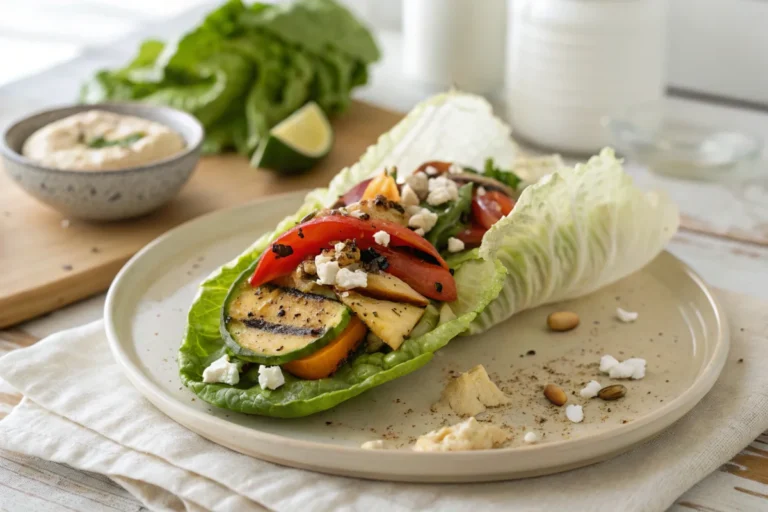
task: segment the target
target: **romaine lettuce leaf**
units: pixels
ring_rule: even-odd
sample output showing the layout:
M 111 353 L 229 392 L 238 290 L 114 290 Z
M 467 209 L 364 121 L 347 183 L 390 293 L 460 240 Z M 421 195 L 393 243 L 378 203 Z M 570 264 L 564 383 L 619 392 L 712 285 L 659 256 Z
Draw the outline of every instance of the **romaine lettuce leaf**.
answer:
M 263 8 L 251 9 L 240 17 L 240 23 L 245 27 L 262 29 L 273 34 L 281 39 L 304 48 L 317 55 L 323 55 L 330 48 L 336 48 L 353 59 L 367 64 L 377 61 L 380 57 L 380 53 L 370 32 L 345 8 L 335 1 L 327 0 L 303 0 L 299 2 L 281 2 L 268 9 Z
M 96 103 L 108 101 L 129 101 L 142 98 L 155 91 L 160 87 L 163 79 L 163 73 L 155 68 L 155 64 L 164 49 L 164 43 L 156 40 L 147 40 L 141 45 L 135 58 L 123 69 L 116 71 L 109 71 L 103 70 L 96 73 L 93 78 L 83 84 L 80 91 L 81 100 L 87 103 Z
M 487 158 L 493 158 L 496 164 L 511 169 L 519 153 L 517 145 L 510 136 L 510 128 L 493 115 L 491 106 L 483 97 L 457 92 L 450 92 L 435 96 L 417 105 L 409 114 L 388 132 L 380 136 L 376 144 L 368 148 L 359 162 L 339 172 L 332 180 L 327 188 L 317 189 L 310 194 L 311 198 L 328 207 L 355 185 L 389 167 L 398 167 L 398 179 L 404 179 L 423 163 L 432 160 L 455 161 L 467 166 L 481 168 Z
M 523 310 L 550 303 L 586 295 L 637 271 L 658 255 L 677 230 L 679 222 L 677 206 L 664 193 L 642 191 L 635 187 L 611 149 L 604 149 L 599 155 L 573 168 L 564 168 L 525 189 L 512 212 L 492 227 L 484 237 L 478 256 L 483 259 L 501 262 L 507 270 L 508 275 L 501 293 L 473 322 L 469 333 L 481 332 Z M 473 280 L 470 274 L 459 272 L 456 277 L 459 289 L 470 286 Z
M 142 98 L 146 103 L 168 106 L 189 112 L 197 117 L 203 125 L 209 126 L 221 118 L 230 106 L 233 100 L 242 96 L 248 86 L 253 73 L 253 68 L 247 60 L 237 54 L 217 54 L 204 61 L 199 63 L 185 80 L 169 84 Z
M 367 80 L 367 66 L 380 55 L 370 33 L 341 5 L 334 0 L 299 0 L 277 4 L 257 2 L 247 6 L 240 0 L 229 0 L 207 15 L 199 25 L 175 42 L 167 44 L 153 40 L 144 43 L 135 59 L 126 67 L 113 71 L 100 71 L 81 88 L 81 100 L 90 103 L 109 100 L 138 100 L 180 108 L 198 117 L 208 132 L 204 148 L 206 152 L 216 152 L 234 148 L 249 155 L 271 128 L 309 101 L 315 101 L 329 114 L 341 113 L 350 105 L 352 89 Z M 238 122 L 231 129 L 226 123 L 230 118 Z M 239 108 L 243 115 L 233 112 L 234 108 Z

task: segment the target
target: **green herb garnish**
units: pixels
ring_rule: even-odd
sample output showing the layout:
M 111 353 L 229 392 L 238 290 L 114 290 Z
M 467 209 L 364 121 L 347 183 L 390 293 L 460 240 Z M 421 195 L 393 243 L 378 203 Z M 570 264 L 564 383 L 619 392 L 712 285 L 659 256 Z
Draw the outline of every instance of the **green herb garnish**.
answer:
M 483 172 L 479 172 L 472 168 L 468 167 L 462 168 L 465 172 L 482 175 L 494 179 L 515 190 L 522 181 L 520 177 L 510 170 L 505 170 L 495 166 L 493 159 L 489 158 L 485 162 L 484 168 Z
M 137 132 L 119 139 L 114 139 L 108 140 L 103 137 L 97 137 L 86 142 L 86 145 L 90 148 L 98 149 L 103 148 L 116 146 L 125 147 L 129 146 L 147 135 L 143 132 Z
M 473 183 L 467 183 L 459 188 L 459 199 L 440 206 L 432 206 L 426 203 L 422 203 L 422 207 L 425 207 L 438 215 L 438 219 L 435 225 L 430 231 L 426 237 L 429 242 L 439 249 L 446 247 L 449 239 L 465 229 L 468 224 L 468 218 L 471 206 L 473 187 Z

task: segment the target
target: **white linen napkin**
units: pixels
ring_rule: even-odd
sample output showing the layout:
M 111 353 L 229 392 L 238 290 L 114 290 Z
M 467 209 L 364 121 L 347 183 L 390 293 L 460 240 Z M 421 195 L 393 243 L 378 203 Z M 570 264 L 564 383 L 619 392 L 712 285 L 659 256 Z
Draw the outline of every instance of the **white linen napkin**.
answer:
M 110 356 L 101 321 L 50 336 L 32 347 L 12 352 L 0 360 L 0 376 L 25 395 L 25 399 L 0 424 L 0 447 L 110 476 L 153 510 L 290 511 L 385 510 L 389 511 L 562 510 L 597 511 L 664 511 L 677 497 L 728 460 L 768 428 L 768 304 L 737 294 L 720 292 L 731 326 L 732 348 L 726 368 L 714 388 L 694 410 L 660 436 L 633 451 L 603 463 L 557 475 L 501 483 L 451 485 L 386 483 L 331 476 L 288 468 L 244 456 L 210 442 L 180 426 L 153 407 L 130 384 Z

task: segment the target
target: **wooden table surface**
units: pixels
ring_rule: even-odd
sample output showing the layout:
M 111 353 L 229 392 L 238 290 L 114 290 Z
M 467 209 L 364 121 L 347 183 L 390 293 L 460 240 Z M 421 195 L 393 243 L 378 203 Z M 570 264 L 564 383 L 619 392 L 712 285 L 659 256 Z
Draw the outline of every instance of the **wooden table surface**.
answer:
M 763 168 L 764 176 L 744 183 L 704 184 L 663 179 L 630 162 L 628 170 L 642 186 L 666 188 L 680 206 L 688 229 L 680 231 L 670 244 L 669 250 L 690 265 L 714 286 L 768 299 L 768 169 Z M 145 509 L 129 493 L 105 477 L 75 470 L 63 465 L 0 451 L 0 510 L 4 512 L 29 511 L 136 511 Z M 200 13 L 190 12 L 166 23 L 131 35 L 119 44 L 85 53 L 79 58 L 45 72 L 39 76 L 0 88 L 0 125 L 25 112 L 68 101 L 76 96 L 78 84 L 95 69 L 124 61 L 133 53 L 137 42 L 150 33 L 167 35 L 193 23 Z M 726 464 L 686 493 L 669 509 L 677 512 L 695 510 L 704 512 L 755 511 L 768 510 L 768 436 L 767 432 Z M 417 101 L 434 91 L 423 85 L 410 83 L 400 76 L 400 41 L 385 34 L 380 37 L 386 60 L 372 72 L 372 84 L 359 92 L 358 97 L 395 110 L 406 111 Z M 54 332 L 101 318 L 104 298 L 102 294 L 16 327 L 0 331 L 0 353 L 25 347 Z M 768 141 L 768 114 L 672 98 L 669 106 L 677 116 L 696 119 L 705 124 L 735 126 L 761 135 Z M 5 416 L 22 397 L 0 380 L 0 417 Z

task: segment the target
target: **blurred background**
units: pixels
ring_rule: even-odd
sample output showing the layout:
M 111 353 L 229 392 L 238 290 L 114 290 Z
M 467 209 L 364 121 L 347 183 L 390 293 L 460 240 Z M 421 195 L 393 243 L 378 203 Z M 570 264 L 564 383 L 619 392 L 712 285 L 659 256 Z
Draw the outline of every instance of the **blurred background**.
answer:
M 657 104 L 666 95 L 759 110 L 768 110 L 768 2 L 760 0 L 643 0 L 586 2 L 575 0 L 490 0 L 478 3 L 467 0 L 340 0 L 372 30 L 383 57 L 370 67 L 368 84 L 353 91 L 353 96 L 399 112 L 408 111 L 415 103 L 452 85 L 488 97 L 505 117 L 521 140 L 539 149 L 586 156 L 609 144 L 658 167 L 657 155 L 646 154 L 663 139 L 675 146 L 701 136 L 673 127 L 667 132 L 670 110 L 683 107 Z M 202 17 L 224 2 L 205 0 L 125 1 L 115 0 L 0 0 L 0 52 L 4 57 L 0 80 L 4 101 L 0 101 L 0 126 L 33 109 L 75 101 L 81 85 L 100 69 L 120 67 L 134 57 L 141 42 L 149 37 L 170 41 L 198 25 Z M 716 141 L 683 152 L 682 159 L 699 158 L 692 169 L 673 169 L 667 173 L 696 177 L 697 167 L 726 164 L 750 159 L 762 143 L 720 134 Z M 54 72 L 33 81 L 18 81 L 56 66 L 66 66 L 67 81 Z M 708 129 L 730 131 L 720 117 L 715 127 L 703 120 Z M 619 122 L 606 126 L 605 116 L 617 117 Z M 626 112 L 631 107 L 641 111 Z
M 97 51 L 107 44 L 117 42 L 138 30 L 152 32 L 151 25 L 179 18 L 193 20 L 220 3 L 207 0 L 56 0 L 0 0 L 0 52 L 4 60 L 0 73 L 0 86 L 79 55 Z M 761 0 L 669 0 L 668 83 L 675 89 L 693 91 L 762 104 L 768 108 L 768 29 L 768 2 Z M 377 30 L 395 38 L 402 29 L 402 1 L 362 0 L 344 0 L 346 4 Z M 179 32 L 185 28 L 182 21 L 178 26 Z M 196 13 L 187 18 L 184 13 Z

